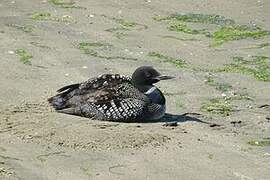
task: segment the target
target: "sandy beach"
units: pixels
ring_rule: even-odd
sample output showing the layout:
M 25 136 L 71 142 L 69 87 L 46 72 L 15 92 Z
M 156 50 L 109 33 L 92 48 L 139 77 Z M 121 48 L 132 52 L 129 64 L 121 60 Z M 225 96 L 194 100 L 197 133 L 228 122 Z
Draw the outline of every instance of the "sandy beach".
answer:
M 115 179 L 126 180 L 270 180 L 270 17 L 270 0 L 265 0 L 211 0 L 207 1 L 199 0 L 121 0 L 78 0 L 74 1 L 48 0 L 0 0 L 0 180 L 110 180 Z M 90 78 L 105 73 L 118 73 L 130 76 L 136 68 L 143 65 L 151 65 L 164 74 L 175 76 L 175 79 L 156 84 L 164 93 L 167 100 L 167 115 L 156 123 L 126 123 L 98 121 L 81 117 L 57 113 L 49 105 L 46 99 L 56 94 L 56 90 L 66 85 L 85 81 Z M 168 121 L 176 121 L 178 126 L 164 126 Z

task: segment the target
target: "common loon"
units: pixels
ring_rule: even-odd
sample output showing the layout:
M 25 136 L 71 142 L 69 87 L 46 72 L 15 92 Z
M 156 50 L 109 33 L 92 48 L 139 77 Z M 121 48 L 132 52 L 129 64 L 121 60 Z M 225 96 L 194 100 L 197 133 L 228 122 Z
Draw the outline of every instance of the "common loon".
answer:
M 136 69 L 131 78 L 129 77 L 117 74 L 105 74 L 92 78 L 85 82 L 66 86 L 58 90 L 58 94 L 48 99 L 49 102 L 57 112 L 76 115 L 100 120 L 124 122 L 140 122 L 160 119 L 165 114 L 166 106 L 166 101 L 164 96 L 160 90 L 153 85 L 161 80 L 165 80 L 175 78 L 171 76 L 163 76 L 151 66 L 143 66 Z

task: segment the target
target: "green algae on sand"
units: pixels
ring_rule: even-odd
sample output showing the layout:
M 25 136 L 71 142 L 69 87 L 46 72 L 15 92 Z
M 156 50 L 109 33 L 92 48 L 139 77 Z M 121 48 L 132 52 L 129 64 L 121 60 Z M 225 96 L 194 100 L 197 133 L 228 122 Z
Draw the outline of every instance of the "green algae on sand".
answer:
M 169 15 L 169 19 L 174 19 L 179 21 L 188 22 L 196 23 L 209 24 L 224 25 L 228 25 L 235 24 L 235 21 L 231 19 L 229 19 L 223 16 L 214 14 L 202 14 L 188 13 L 186 14 L 174 14 L 170 16 Z
M 262 30 L 262 29 L 258 27 L 254 28 L 251 28 L 247 26 L 234 25 L 236 26 L 226 26 L 222 27 L 218 30 L 214 32 L 211 36 L 213 40 L 211 46 L 218 46 L 226 42 L 231 41 L 250 38 L 257 39 L 266 36 L 270 35 L 270 31 Z
M 190 13 L 186 14 L 175 14 L 168 16 L 157 16 L 153 17 L 154 20 L 159 21 L 165 21 L 169 24 L 167 28 L 171 31 L 176 31 L 195 35 L 196 34 L 203 34 L 207 37 L 211 38 L 212 42 L 211 41 L 210 47 L 214 47 L 219 46 L 226 42 L 244 39 L 251 38 L 255 39 L 264 37 L 270 35 L 270 31 L 264 30 L 257 26 L 250 26 L 237 24 L 234 20 L 226 18 L 223 16 L 212 14 L 196 14 Z M 214 32 L 210 32 L 210 30 L 206 29 L 193 29 L 189 27 L 187 23 L 212 24 L 216 25 Z
M 32 63 L 31 64 L 31 59 L 34 57 L 24 49 L 20 48 L 21 49 L 16 49 L 15 53 L 20 56 L 20 60 L 23 64 L 27 65 L 31 65 Z
M 165 55 L 155 52 L 149 52 L 148 55 L 150 57 L 154 57 L 159 59 L 163 61 L 163 62 L 167 62 L 172 64 L 176 66 L 177 67 L 181 68 L 186 67 L 186 62 L 184 60 L 177 58 L 175 58 Z
M 118 26 L 116 27 L 112 27 L 105 30 L 105 31 L 110 32 L 118 39 L 122 39 L 128 35 L 127 32 L 135 29 L 136 30 L 147 29 L 148 27 L 149 26 L 132 21 L 121 18 L 109 17 L 105 15 L 102 16 L 106 18 L 107 18 L 115 22 Z
M 222 83 L 215 81 L 215 80 L 212 76 L 208 76 L 205 78 L 207 78 L 205 82 L 207 84 L 211 86 L 215 87 L 215 89 L 222 92 L 226 92 L 232 89 L 232 86 L 230 84 L 226 83 Z
M 256 44 L 256 45 L 244 48 L 241 49 L 258 49 L 268 47 L 270 47 L 270 42 L 265 42 L 267 43 Z
M 18 30 L 20 30 L 26 33 L 30 33 L 33 32 L 33 26 L 29 25 L 25 25 L 13 24 L 7 24 L 8 27 L 10 27 L 14 28 Z
M 127 29 L 130 30 L 130 28 L 134 28 L 138 26 L 142 28 L 143 29 L 147 29 L 148 27 L 147 25 L 141 24 L 136 22 L 121 18 L 117 18 L 113 17 L 111 18 L 109 18 L 118 24 L 122 27 Z M 104 17 L 108 17 L 106 16 L 104 15 Z
M 269 82 L 270 80 L 270 66 L 267 60 L 269 61 L 269 58 L 265 56 L 253 56 L 252 55 L 251 60 L 247 60 L 242 57 L 235 57 L 233 58 L 233 62 L 229 64 L 227 64 L 223 67 L 222 67 L 212 70 L 212 72 L 228 72 L 245 74 L 249 75 L 253 75 L 257 80 L 262 81 Z
M 112 20 L 113 20 L 120 25 L 127 28 L 131 28 L 136 26 L 137 24 L 138 26 L 138 23 L 130 21 L 124 19 L 116 18 L 112 18 Z
M 78 48 L 79 49 L 85 54 L 95 57 L 103 59 L 112 60 L 114 59 L 129 60 L 137 61 L 138 59 L 136 58 L 120 56 L 112 56 L 100 55 L 97 50 L 99 48 L 112 48 L 113 46 L 109 44 L 98 42 L 80 42 Z
M 85 53 L 83 54 L 87 54 L 95 57 L 99 57 L 98 53 L 94 50 L 94 48 L 107 47 L 111 47 L 111 45 L 99 42 L 81 42 L 80 44 L 79 42 L 79 47 L 77 47 Z
M 61 8 L 83 8 L 79 6 L 76 6 L 74 1 L 69 1 L 67 2 L 63 0 L 49 0 L 49 2 L 56 6 L 60 7 Z
M 212 98 L 214 99 L 210 99 L 210 101 L 206 103 L 204 103 L 201 107 L 201 109 L 202 111 L 214 114 L 225 116 L 229 116 L 234 110 L 233 111 L 233 106 L 231 104 L 231 99 L 229 98 Z
M 170 22 L 169 25 L 168 29 L 171 31 L 184 32 L 182 33 L 193 34 L 204 34 L 208 32 L 204 29 L 193 29 L 187 26 L 188 25 L 182 22 L 174 21 L 172 22 Z
M 188 13 L 186 14 L 173 14 L 169 16 L 154 16 L 153 19 L 157 21 L 171 20 L 175 20 L 183 22 L 201 23 L 206 24 L 226 25 L 228 25 L 235 24 L 234 20 L 225 18 L 224 16 L 213 14 L 202 14 Z
M 122 38 L 127 36 L 127 33 L 126 32 L 131 30 L 125 27 L 114 27 L 112 28 L 106 29 L 105 31 L 113 33 L 113 37 L 114 36 L 118 39 L 124 39 Z
M 248 143 L 249 145 L 258 146 L 262 146 L 260 147 L 266 146 L 270 146 L 270 140 L 263 140 L 259 141 L 254 140 L 250 141 Z
M 55 16 L 54 17 L 51 13 L 45 12 L 41 12 L 43 13 L 35 12 L 37 13 L 33 13 L 31 16 L 31 19 L 39 21 L 49 21 L 64 22 L 68 23 L 73 22 L 72 17 L 67 15 L 61 17 Z

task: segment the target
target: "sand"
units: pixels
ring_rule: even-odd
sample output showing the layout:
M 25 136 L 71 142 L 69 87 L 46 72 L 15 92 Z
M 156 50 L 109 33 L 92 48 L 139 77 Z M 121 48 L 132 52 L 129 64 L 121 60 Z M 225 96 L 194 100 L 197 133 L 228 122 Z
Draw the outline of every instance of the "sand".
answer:
M 0 146 L 0 180 L 66 180 L 107 179 L 136 180 L 140 179 L 159 180 L 208 180 L 212 179 L 233 180 L 268 180 L 270 176 L 270 146 L 253 146 L 247 142 L 264 140 L 270 137 L 269 105 L 270 101 L 270 83 L 256 80 L 253 76 L 237 73 L 212 73 L 192 70 L 191 68 L 178 68 L 171 64 L 146 55 L 150 52 L 158 52 L 172 57 L 184 59 L 187 64 L 203 68 L 215 68 L 231 62 L 233 56 L 242 56 L 248 58 L 254 55 L 270 56 L 269 46 L 264 48 L 247 48 L 262 43 L 269 42 L 269 38 L 239 40 L 225 43 L 217 48 L 209 47 L 210 39 L 202 35 L 193 35 L 170 31 L 166 27 L 166 23 L 153 20 L 154 15 L 167 16 L 174 13 L 187 13 L 218 14 L 232 19 L 241 24 L 255 23 L 264 29 L 270 30 L 270 2 L 266 0 L 258 1 L 247 0 L 227 1 L 213 0 L 209 1 L 189 0 L 154 0 L 150 1 L 142 0 L 125 1 L 111 0 L 106 1 L 90 0 L 77 0 L 74 8 L 63 8 L 45 0 L 1 0 L 0 5 Z M 118 73 L 129 75 L 140 65 L 152 65 L 165 75 L 175 75 L 176 79 L 157 84 L 165 93 L 167 100 L 167 116 L 158 122 L 150 123 L 130 123 L 104 122 L 57 113 L 48 105 L 47 98 L 55 94 L 57 89 L 67 84 L 84 81 L 91 77 L 105 73 Z M 232 102 L 235 110 L 228 116 L 208 113 L 201 110 L 202 105 L 212 98 L 225 96 L 237 92 L 246 92 L 253 100 L 236 100 Z M 222 82 L 229 83 L 233 87 L 227 92 L 223 93 L 206 83 L 206 77 L 210 75 Z M 100 56 L 85 54 L 79 48 L 80 42 L 99 42 L 104 44 L 100 47 L 94 47 Z M 32 65 L 20 61 L 20 56 L 16 53 L 16 49 L 23 49 L 33 56 L 30 60 Z M 36 20 L 31 18 L 34 13 L 45 13 L 52 13 L 49 20 Z M 121 29 L 119 19 L 125 19 L 138 24 Z M 178 120 L 178 127 L 162 126 L 169 120 Z M 199 113 L 183 116 L 182 113 Z M 120 28 L 116 31 L 111 28 Z

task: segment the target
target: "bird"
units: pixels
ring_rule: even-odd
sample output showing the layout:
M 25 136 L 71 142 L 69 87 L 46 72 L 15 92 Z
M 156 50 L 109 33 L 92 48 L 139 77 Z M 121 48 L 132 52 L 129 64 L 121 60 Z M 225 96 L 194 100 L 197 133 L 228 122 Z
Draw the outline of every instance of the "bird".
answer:
M 67 114 L 80 116 L 103 121 L 128 122 L 142 122 L 158 120 L 164 116 L 166 109 L 166 100 L 162 92 L 154 84 L 162 80 L 166 80 L 174 78 L 173 76 L 162 75 L 155 69 L 151 66 L 141 66 L 134 71 L 131 77 L 118 74 L 104 74 L 91 78 L 84 82 L 65 86 L 56 91 L 59 93 L 47 100 L 53 108 L 58 112 Z

